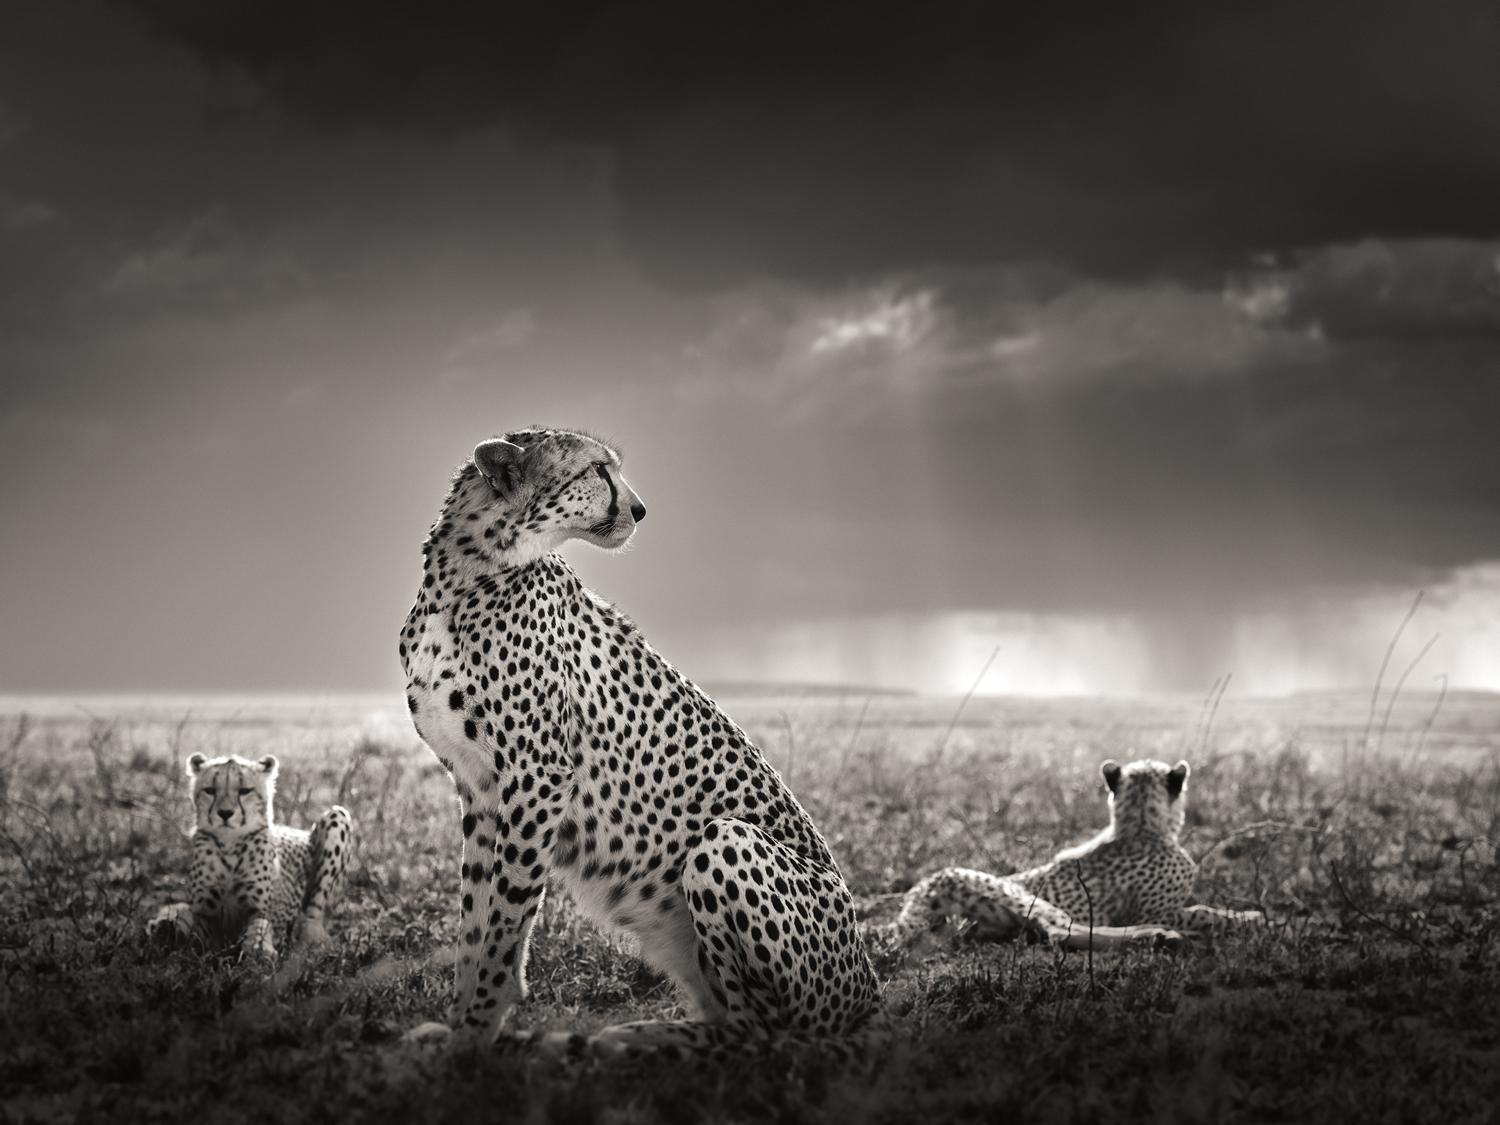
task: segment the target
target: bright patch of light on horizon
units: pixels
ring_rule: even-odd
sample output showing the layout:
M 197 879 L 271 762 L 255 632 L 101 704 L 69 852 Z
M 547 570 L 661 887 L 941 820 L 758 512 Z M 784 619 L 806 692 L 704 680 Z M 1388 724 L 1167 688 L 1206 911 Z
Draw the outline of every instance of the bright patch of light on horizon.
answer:
M 888 293 L 877 294 L 869 307 L 845 315 L 826 317 L 819 320 L 809 348 L 813 354 L 837 352 L 864 345 L 877 344 L 904 351 L 918 344 L 931 331 L 937 316 L 935 295 L 929 290 L 921 290 L 904 296 Z
M 1219 675 L 1231 674 L 1237 696 L 1275 696 L 1301 692 L 1369 690 L 1391 637 L 1417 592 L 1413 589 L 1326 597 L 1314 603 L 1187 620 L 1169 615 L 1108 615 L 966 612 L 925 615 L 900 613 L 768 624 L 709 636 L 699 647 L 696 665 L 702 678 L 860 685 L 959 695 L 970 690 L 988 662 L 977 694 L 1047 696 L 1103 695 L 1129 697 L 1165 690 L 1205 690 Z M 1438 639 L 1411 672 L 1404 691 L 1434 690 L 1445 675 L 1449 687 L 1500 691 L 1500 561 L 1459 569 L 1448 581 L 1432 586 L 1392 656 L 1385 683 L 1388 690 L 1436 633 Z M 1180 653 L 1202 651 L 1201 684 L 1184 683 Z M 1165 682 L 1162 664 L 1176 654 L 1176 682 Z

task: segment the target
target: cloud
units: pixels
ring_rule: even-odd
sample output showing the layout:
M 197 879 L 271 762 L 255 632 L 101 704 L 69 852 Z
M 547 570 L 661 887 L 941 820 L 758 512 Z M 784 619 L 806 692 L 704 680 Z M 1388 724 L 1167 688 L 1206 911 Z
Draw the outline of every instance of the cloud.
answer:
M 855 309 L 821 318 L 806 349 L 812 355 L 837 354 L 874 349 L 896 353 L 907 352 L 920 345 L 935 326 L 935 294 L 930 290 L 919 290 L 903 295 L 887 292 L 877 292 Z
M 957 387 L 996 384 L 1047 391 L 1081 384 L 1142 386 L 1224 379 L 1272 366 L 1314 362 L 1324 351 L 1317 332 L 1280 323 L 1254 306 L 1252 298 L 1162 281 L 1132 284 L 1032 276 L 1027 270 L 998 269 L 949 272 L 938 271 L 852 288 L 831 296 L 804 287 L 760 287 L 726 296 L 712 331 L 688 353 L 691 364 L 706 375 L 754 396 L 846 403 L 851 395 L 880 391 L 907 394 Z
M 64 222 L 64 218 L 57 210 L 39 201 L 22 201 L 0 196 L 0 228 L 9 233 L 16 234 L 34 231 Z
M 440 378 L 446 382 L 464 381 L 482 373 L 503 357 L 526 347 L 538 330 L 538 319 L 529 309 L 517 307 L 505 311 L 492 321 L 485 322 L 464 331 L 444 353 Z
M 448 6 L 438 11 L 274 0 L 135 0 L 165 35 L 256 76 L 291 115 L 322 130 L 392 130 L 443 135 L 499 124 L 540 145 L 583 143 L 611 152 L 624 242 L 655 279 L 682 287 L 735 286 L 757 276 L 827 281 L 904 272 L 930 265 L 1049 259 L 1098 277 L 1147 277 L 1242 265 L 1252 253 L 1384 237 L 1500 236 L 1500 76 L 1500 13 L 1484 0 L 1429 7 L 1338 0 L 1120 10 L 998 6 L 943 0 L 893 20 L 850 5 L 761 4 L 732 14 L 679 0 L 643 8 L 601 4 L 530 10 Z
M 159 233 L 146 245 L 127 254 L 100 285 L 105 298 L 124 301 L 150 300 L 232 302 L 300 289 L 307 283 L 306 273 L 293 254 L 275 245 L 273 240 L 254 237 L 229 221 L 221 212 L 212 211 Z
M 1333 245 L 1291 255 L 1286 265 L 1272 261 L 1230 277 L 1225 297 L 1259 323 L 1299 328 L 1340 339 L 1500 339 L 1500 240 L 1422 239 L 1403 240 L 1372 238 L 1353 243 Z

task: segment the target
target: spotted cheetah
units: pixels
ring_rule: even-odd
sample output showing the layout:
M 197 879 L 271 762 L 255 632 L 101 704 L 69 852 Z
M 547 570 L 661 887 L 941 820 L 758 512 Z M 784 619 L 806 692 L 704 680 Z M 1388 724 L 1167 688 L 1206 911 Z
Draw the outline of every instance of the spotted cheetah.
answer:
M 749 1043 L 849 1042 L 862 1032 L 873 1038 L 881 996 L 844 880 L 823 836 L 764 754 L 706 693 L 658 654 L 631 620 L 586 588 L 556 550 L 572 538 L 612 551 L 629 542 L 646 509 L 624 478 L 620 453 L 596 438 L 575 431 L 530 428 L 481 442 L 457 472 L 424 547 L 424 575 L 398 644 L 415 728 L 455 782 L 461 818 L 460 915 L 454 998 L 447 1024 L 426 1024 L 408 1033 L 414 1040 L 450 1034 L 609 1056 L 650 1050 L 725 1056 Z M 529 940 L 547 886 L 567 889 L 582 912 L 602 927 L 634 935 L 643 956 L 677 984 L 689 1018 L 618 1025 L 591 1036 L 500 1034 L 501 1020 L 525 996 Z
M 193 793 L 197 824 L 192 834 L 191 902 L 165 905 L 148 924 L 148 934 L 160 940 L 191 939 L 211 945 L 229 944 L 240 938 L 244 955 L 268 960 L 276 956 L 276 941 L 291 931 L 298 942 L 316 945 L 326 940 L 323 918 L 343 879 L 354 837 L 351 814 L 339 805 L 325 810 L 309 832 L 274 822 L 273 807 L 278 760 L 269 755 L 254 762 L 235 755 L 210 759 L 197 752 L 188 758 L 186 771 Z
M 1145 940 L 1173 942 L 1181 929 L 1201 933 L 1264 920 L 1259 913 L 1186 904 L 1197 866 L 1178 841 L 1184 822 L 1189 763 L 1180 760 L 1174 768 L 1157 760 L 1137 760 L 1125 766 L 1108 759 L 1100 768 L 1109 793 L 1110 824 L 1086 843 L 1061 851 L 1051 863 L 1005 877 L 955 866 L 925 877 L 906 894 L 900 915 L 887 934 L 900 944 L 912 944 L 936 922 L 955 916 L 973 922 L 975 936 L 1001 938 L 1029 931 L 1067 948 L 1109 947 Z

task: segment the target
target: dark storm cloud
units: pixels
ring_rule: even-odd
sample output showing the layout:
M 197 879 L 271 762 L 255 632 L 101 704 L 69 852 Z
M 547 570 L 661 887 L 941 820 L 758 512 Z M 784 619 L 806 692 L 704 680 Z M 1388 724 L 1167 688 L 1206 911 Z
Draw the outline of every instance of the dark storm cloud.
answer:
M 614 152 L 624 234 L 654 275 L 686 284 L 772 274 L 833 278 L 936 263 L 1047 258 L 1088 273 L 1122 275 L 1240 264 L 1254 251 L 1353 241 L 1369 236 L 1500 236 L 1500 8 L 1477 0 L 1440 5 L 1334 2 L 1231 5 L 1003 5 L 944 2 L 896 8 L 858 4 L 309 5 L 259 0 L 135 0 L 163 31 L 215 60 L 247 69 L 297 115 L 326 128 L 396 128 L 445 132 L 499 122 L 535 139 L 598 143 Z

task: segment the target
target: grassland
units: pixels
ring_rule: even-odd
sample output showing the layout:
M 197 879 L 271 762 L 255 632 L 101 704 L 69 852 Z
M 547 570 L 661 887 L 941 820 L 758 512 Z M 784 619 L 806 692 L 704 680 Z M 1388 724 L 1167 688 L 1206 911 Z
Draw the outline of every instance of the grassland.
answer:
M 1106 756 L 1187 757 L 1194 763 L 1187 848 L 1202 859 L 1198 901 L 1266 910 L 1267 929 L 1180 951 L 1088 956 L 954 939 L 917 960 L 879 954 L 899 1042 L 873 1069 L 847 1074 L 808 1058 L 747 1058 L 731 1066 L 603 1068 L 405 1046 L 400 1032 L 445 1010 L 457 879 L 456 814 L 448 782 L 407 727 L 399 700 L 5 701 L 0 719 L 0 1120 L 429 1121 L 1001 1121 L 1495 1121 L 1500 1097 L 1500 703 L 1484 697 L 1404 698 L 1386 719 L 1356 698 L 1227 702 L 1209 727 L 1194 701 L 1136 704 L 971 701 L 955 724 L 956 701 L 850 695 L 839 698 L 730 697 L 725 704 L 771 756 L 825 830 L 867 915 L 887 917 L 899 892 L 932 867 L 956 862 L 1001 871 L 1029 865 L 1096 829 L 1104 811 L 1096 765 Z M 329 950 L 268 978 L 229 957 L 151 948 L 141 925 L 158 904 L 185 897 L 187 816 L 179 763 L 190 752 L 278 753 L 284 762 L 278 814 L 297 824 L 335 800 L 354 810 L 362 838 Z M 668 984 L 553 897 L 538 928 L 525 1026 L 587 1028 L 676 1010 Z

